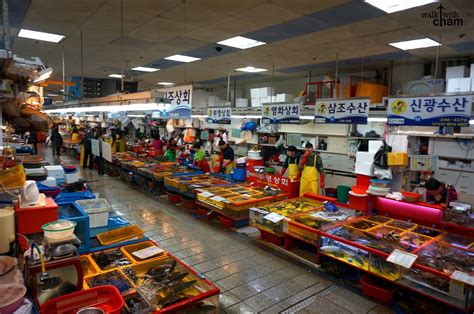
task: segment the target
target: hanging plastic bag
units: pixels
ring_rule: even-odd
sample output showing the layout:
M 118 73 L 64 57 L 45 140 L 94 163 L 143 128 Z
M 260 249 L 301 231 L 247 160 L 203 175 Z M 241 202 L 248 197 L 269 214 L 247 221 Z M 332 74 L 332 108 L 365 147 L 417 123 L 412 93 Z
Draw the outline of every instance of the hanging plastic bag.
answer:
M 377 179 L 382 180 L 392 180 L 393 176 L 392 170 L 390 168 L 386 169 L 383 169 L 376 166 L 374 166 L 374 175 Z
M 374 165 L 376 168 L 385 169 L 389 169 L 388 160 L 388 153 L 392 152 L 392 147 L 390 146 L 384 141 L 383 145 L 380 148 L 376 153 L 374 157 Z

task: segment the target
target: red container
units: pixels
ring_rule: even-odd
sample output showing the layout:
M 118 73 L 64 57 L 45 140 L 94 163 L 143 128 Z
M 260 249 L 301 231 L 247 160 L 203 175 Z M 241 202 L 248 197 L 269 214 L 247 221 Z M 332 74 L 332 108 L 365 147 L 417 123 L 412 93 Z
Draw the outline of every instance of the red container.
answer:
M 206 215 L 210 212 L 209 211 L 200 207 L 199 206 L 196 210 L 196 215 L 201 216 L 208 216 Z
M 101 309 L 106 313 L 119 314 L 125 303 L 120 293 L 116 287 L 109 285 L 105 285 L 85 290 L 79 291 L 49 300 L 41 306 L 41 313 L 54 313 L 71 314 L 75 313 L 80 309 L 89 307 L 93 307 Z
M 190 199 L 182 196 L 180 198 L 182 206 L 187 209 L 190 210 L 194 210 L 196 209 L 196 205 L 194 199 Z
M 47 223 L 59 220 L 58 219 L 58 207 L 54 200 L 50 198 L 46 198 L 46 205 L 44 206 L 28 208 L 20 208 L 18 201 L 14 206 L 16 212 L 17 222 L 17 232 L 23 234 L 27 234 L 38 233 L 42 232 L 41 226 Z
M 403 191 L 402 194 L 404 198 L 405 201 L 410 203 L 414 203 L 418 202 L 421 197 L 421 194 L 412 192 L 409 192 Z
M 224 216 L 219 216 L 219 220 L 222 225 L 226 228 L 233 228 L 235 224 L 233 220 Z
M 369 197 L 368 195 L 364 196 L 355 196 L 349 193 L 349 207 L 356 210 L 363 211 L 365 211 L 364 212 L 369 210 Z
M 257 166 L 264 166 L 264 161 L 263 159 L 259 160 L 247 159 L 246 162 L 246 170 L 249 170 L 250 172 L 254 172 L 254 167 Z
M 263 239 L 273 244 L 278 246 L 282 246 L 284 243 L 284 238 L 262 230 L 260 230 L 262 239 Z
M 61 191 L 62 190 L 58 187 L 57 189 L 49 190 L 42 191 L 42 193 L 43 193 L 48 197 L 55 198 Z
M 360 278 L 360 282 L 362 287 L 363 293 L 367 296 L 378 300 L 384 302 L 388 302 L 392 299 L 394 291 L 394 289 L 388 289 L 379 287 L 374 284 L 369 276 L 365 275 Z
M 367 190 L 367 187 L 365 186 L 360 186 L 356 185 L 351 187 L 351 191 L 355 194 L 357 194 L 361 195 L 366 194 Z
M 172 193 L 168 191 L 166 192 L 168 200 L 168 201 L 172 203 L 180 203 L 181 201 L 180 195 L 175 193 Z
M 356 180 L 356 185 L 359 186 L 368 188 L 370 184 L 370 182 L 371 176 L 361 175 L 358 174 Z

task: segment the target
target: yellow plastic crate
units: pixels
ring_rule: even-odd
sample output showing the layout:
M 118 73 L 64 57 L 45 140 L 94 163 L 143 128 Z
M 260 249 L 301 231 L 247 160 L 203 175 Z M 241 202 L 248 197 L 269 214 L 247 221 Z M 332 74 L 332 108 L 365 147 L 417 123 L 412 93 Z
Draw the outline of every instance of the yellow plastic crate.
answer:
M 97 274 L 101 272 L 99 268 L 89 255 L 82 255 L 81 257 L 80 255 L 80 260 L 83 271 L 84 276 L 91 276 Z
M 127 226 L 103 233 L 97 235 L 97 238 L 102 245 L 108 245 L 125 241 L 136 240 L 140 239 L 144 237 L 144 231 L 138 227 L 134 225 L 130 226 Z
M 114 248 L 112 249 L 104 250 L 102 251 L 93 253 L 87 256 L 89 257 L 92 264 L 101 272 L 105 272 L 116 269 L 120 267 L 132 265 L 133 263 L 133 261 L 127 256 L 118 248 Z M 109 251 L 113 251 L 116 250 L 120 252 L 123 257 L 124 261 L 130 262 L 128 264 L 114 267 L 108 268 L 101 268 L 97 262 L 96 263 L 95 257 L 98 257 L 100 253 L 109 252 Z
M 129 289 L 123 289 L 120 293 L 125 294 L 132 289 L 136 287 L 132 281 L 119 269 L 116 268 L 109 271 L 103 272 L 93 275 L 89 276 L 85 276 L 83 282 L 83 289 L 88 289 L 102 285 L 107 284 L 106 282 L 96 285 L 93 284 L 94 280 L 99 278 L 101 277 L 105 277 L 108 275 L 116 275 L 121 280 L 129 286 Z
M 155 259 L 164 258 L 167 256 L 167 252 L 163 252 L 162 254 L 148 258 L 149 259 L 142 260 L 135 257 L 132 253 L 136 251 L 150 247 L 157 247 L 154 242 L 149 241 L 145 241 L 139 243 L 125 246 L 120 248 L 123 254 L 133 262 L 138 263 Z
M 391 152 L 393 153 L 388 153 L 388 165 L 391 166 L 408 166 L 408 154 L 403 152 Z

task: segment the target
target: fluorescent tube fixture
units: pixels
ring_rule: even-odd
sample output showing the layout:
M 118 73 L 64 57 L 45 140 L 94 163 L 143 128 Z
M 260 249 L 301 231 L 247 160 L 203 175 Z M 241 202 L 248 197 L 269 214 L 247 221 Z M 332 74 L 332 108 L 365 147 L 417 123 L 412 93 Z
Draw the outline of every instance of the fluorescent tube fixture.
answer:
M 257 68 L 250 66 L 248 66 L 244 68 L 237 68 L 236 71 L 252 73 L 255 73 L 267 71 L 269 70 L 261 68 Z
M 201 58 L 199 58 L 188 56 L 182 55 L 176 54 L 178 55 L 174 55 L 164 58 L 164 59 L 173 61 L 182 62 L 188 63 L 196 61 L 201 60 Z
M 158 85 L 169 86 L 174 85 L 174 83 L 170 82 L 159 82 L 157 83 Z
M 67 113 L 72 112 L 76 113 L 87 112 L 109 112 L 132 111 L 148 111 L 159 110 L 164 108 L 165 104 L 161 103 L 140 103 L 142 104 L 136 103 L 138 104 L 120 105 L 106 105 L 86 107 L 74 107 L 62 108 L 46 110 L 45 113 Z
M 368 117 L 367 120 L 369 122 L 387 122 L 387 118 L 381 117 Z
M 435 2 L 440 2 L 436 0 L 365 0 L 365 2 L 377 8 L 390 14 L 396 12 L 401 11 Z
M 469 123 L 470 125 L 474 125 L 474 120 L 470 120 Z
M 265 42 L 263 42 L 248 38 L 240 36 L 236 36 L 236 37 L 231 38 L 218 42 L 218 44 L 219 44 L 236 48 L 242 49 L 246 49 L 255 47 L 260 46 L 265 44 Z
M 25 29 L 21 29 L 18 35 L 18 37 L 31 39 L 49 42 L 58 43 L 63 39 L 65 38 L 65 36 L 56 34 L 42 32 L 29 30 Z
M 423 39 L 418 39 L 412 40 L 393 43 L 389 43 L 389 45 L 402 50 L 410 50 L 424 48 L 431 47 L 440 46 L 441 44 L 429 38 L 421 38 Z
M 206 118 L 209 116 L 207 115 L 191 115 L 191 118 Z
M 231 118 L 244 118 L 255 119 L 259 119 L 263 117 L 260 115 L 231 115 Z
M 136 118 L 144 118 L 145 116 L 146 115 L 134 114 L 129 114 L 131 115 L 127 115 L 127 117 Z
M 300 116 L 300 119 L 303 120 L 314 120 L 314 116 Z
M 161 69 L 148 67 L 144 67 L 138 66 L 140 67 L 135 67 L 131 69 L 135 71 L 146 72 L 151 72 L 149 73 L 158 71 Z
M 120 74 L 110 74 L 109 77 L 114 78 L 120 78 L 125 77 Z

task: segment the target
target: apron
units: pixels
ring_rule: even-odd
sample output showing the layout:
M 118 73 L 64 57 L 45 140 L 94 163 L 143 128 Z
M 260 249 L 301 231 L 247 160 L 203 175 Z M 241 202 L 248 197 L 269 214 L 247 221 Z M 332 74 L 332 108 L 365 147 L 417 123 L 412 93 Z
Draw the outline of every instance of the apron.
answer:
M 230 162 L 225 168 L 224 173 L 225 174 L 230 174 L 232 170 L 235 166 L 236 162 L 235 164 L 235 161 Z
M 318 182 L 319 178 L 319 173 L 316 167 L 317 159 L 317 154 L 314 158 L 314 161 L 313 166 L 304 166 L 301 177 L 300 182 L 300 197 L 302 197 L 304 193 L 309 193 L 318 194 L 319 190 Z
M 288 166 L 288 177 L 293 180 L 299 176 L 299 169 L 298 164 L 294 163 L 289 163 Z M 295 160 L 296 162 L 296 159 Z

